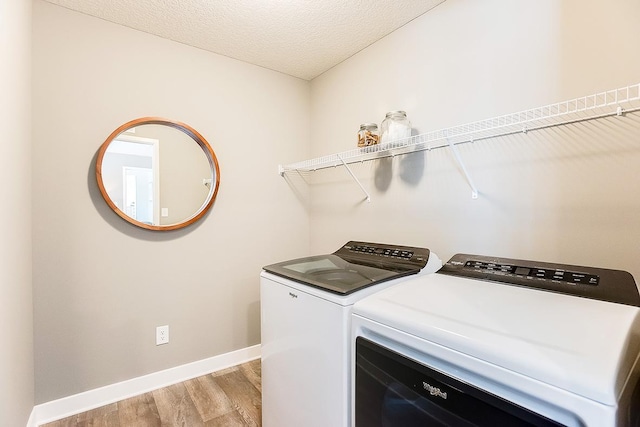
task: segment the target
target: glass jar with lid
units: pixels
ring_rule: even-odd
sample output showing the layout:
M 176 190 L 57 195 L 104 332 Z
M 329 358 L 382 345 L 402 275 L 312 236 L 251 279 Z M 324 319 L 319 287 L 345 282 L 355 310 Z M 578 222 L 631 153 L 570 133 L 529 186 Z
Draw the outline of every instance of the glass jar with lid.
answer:
M 399 140 L 405 139 L 411 137 L 411 124 L 407 116 L 405 111 L 392 111 L 387 113 L 385 118 L 381 124 L 381 130 L 380 143 L 384 144 Z
M 358 133 L 358 147 L 364 147 L 372 145 L 378 144 L 379 140 L 379 132 L 378 127 L 376 123 L 365 123 L 360 125 L 360 129 Z

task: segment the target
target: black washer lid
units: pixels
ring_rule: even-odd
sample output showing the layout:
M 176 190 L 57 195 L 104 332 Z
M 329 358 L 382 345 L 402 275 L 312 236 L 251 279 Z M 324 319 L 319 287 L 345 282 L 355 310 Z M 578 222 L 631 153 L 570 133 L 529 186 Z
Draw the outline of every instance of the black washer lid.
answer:
M 423 248 L 350 241 L 332 254 L 305 257 L 273 264 L 263 267 L 264 270 L 276 275 L 290 279 L 303 284 L 341 295 L 346 295 L 381 282 L 417 273 L 426 266 L 429 256 L 429 249 Z

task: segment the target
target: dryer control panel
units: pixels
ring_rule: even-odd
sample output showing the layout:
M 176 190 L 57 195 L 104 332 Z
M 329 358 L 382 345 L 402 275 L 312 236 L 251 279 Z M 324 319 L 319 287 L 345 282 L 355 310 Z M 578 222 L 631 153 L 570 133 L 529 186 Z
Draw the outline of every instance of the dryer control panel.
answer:
M 593 299 L 636 306 L 640 306 L 640 294 L 632 275 L 626 271 L 532 261 L 465 254 L 455 254 L 437 273 L 484 280 L 517 286 L 521 286 Z
M 470 268 L 480 272 L 493 273 L 497 275 L 505 275 L 515 277 L 526 277 L 541 280 L 550 280 L 554 282 L 565 282 L 573 284 L 581 284 L 598 285 L 599 281 L 599 275 L 567 270 L 557 267 L 550 268 L 530 267 L 525 266 L 508 264 L 498 264 L 491 262 L 477 260 L 473 261 L 470 260 L 465 263 L 465 268 Z

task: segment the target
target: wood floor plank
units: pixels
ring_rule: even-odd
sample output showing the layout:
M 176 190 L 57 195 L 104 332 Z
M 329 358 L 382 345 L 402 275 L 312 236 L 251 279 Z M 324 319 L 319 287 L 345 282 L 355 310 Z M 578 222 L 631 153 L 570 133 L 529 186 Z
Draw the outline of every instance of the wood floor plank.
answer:
M 213 419 L 206 422 L 204 427 L 244 427 L 248 425 L 238 411 L 234 411 L 229 413 Z
M 215 378 L 211 375 L 207 375 L 184 382 L 185 386 L 197 409 L 203 421 L 206 422 L 213 419 L 227 414 L 231 412 L 235 411 L 235 407 L 229 398 L 217 383 Z
M 201 418 L 184 384 L 178 383 L 152 392 L 161 421 L 161 426 L 182 427 L 204 427 L 204 423 Z
M 100 407 L 81 413 L 77 415 L 77 422 L 86 422 L 91 420 L 95 418 L 100 418 L 105 417 L 114 412 L 118 412 L 118 407 L 117 403 L 113 403 Z
M 261 360 L 257 359 L 248 363 L 232 367 L 188 381 L 140 395 L 43 425 L 40 427 L 210 427 L 261 426 Z
M 77 425 L 77 419 L 78 415 L 74 415 L 69 417 L 59 420 L 46 424 L 45 424 L 40 427 L 76 427 Z
M 155 400 L 152 393 L 147 393 L 137 396 L 118 402 L 118 414 L 121 427 L 131 426 L 142 427 L 161 427 L 161 421 L 156 404 Z
M 227 375 L 229 373 L 237 371 L 239 368 L 239 366 L 233 366 L 228 368 L 214 372 L 209 375 L 213 375 L 211 376 L 216 377 Z
M 217 382 L 234 404 L 237 410 L 242 417 L 247 426 L 261 426 L 261 394 L 256 388 L 241 371 L 237 370 L 228 373 L 222 376 L 216 377 Z
M 62 420 L 60 422 L 59 426 L 62 427 L 77 427 L 77 415 L 75 416 L 69 417 Z
M 239 366 L 239 369 L 256 388 L 259 391 L 261 391 L 261 360 L 257 359 L 246 363 Z
M 82 421 L 78 421 L 77 427 L 120 427 L 121 425 L 118 418 L 118 411 L 112 411 L 87 420 Z

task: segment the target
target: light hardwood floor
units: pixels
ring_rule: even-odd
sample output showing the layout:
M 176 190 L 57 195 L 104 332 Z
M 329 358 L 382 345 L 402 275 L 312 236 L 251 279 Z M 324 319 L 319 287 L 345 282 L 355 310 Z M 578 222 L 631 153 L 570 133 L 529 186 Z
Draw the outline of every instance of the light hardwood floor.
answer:
M 261 369 L 260 358 L 253 361 L 147 393 L 41 426 L 46 427 L 165 427 L 261 426 Z

